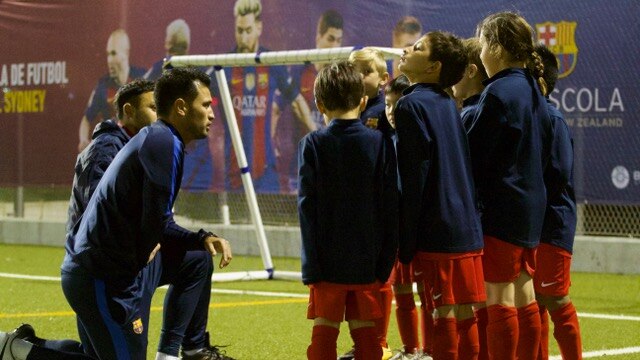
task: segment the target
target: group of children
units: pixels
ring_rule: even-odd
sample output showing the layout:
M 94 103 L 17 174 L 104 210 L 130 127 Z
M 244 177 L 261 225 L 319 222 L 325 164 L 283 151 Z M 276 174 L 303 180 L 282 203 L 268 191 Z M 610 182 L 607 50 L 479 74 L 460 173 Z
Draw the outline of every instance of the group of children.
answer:
M 362 359 L 547 359 L 549 326 L 546 314 L 549 310 L 563 359 L 581 359 L 580 333 L 575 309 L 568 296 L 570 263 L 576 219 L 572 180 L 573 149 L 570 132 L 560 113 L 545 98 L 555 84 L 557 65 L 554 55 L 544 47 L 534 45 L 532 29 L 523 17 L 510 11 L 491 14 L 478 24 L 476 37 L 464 40 L 446 32 L 430 31 L 404 50 L 397 69 L 403 74 L 389 82 L 385 61 L 375 49 L 367 48 L 354 52 L 348 61 L 336 62 L 319 70 L 314 86 L 315 102 L 328 127 L 308 134 L 299 144 L 298 205 L 302 235 L 302 277 L 311 290 L 307 317 L 314 320 L 311 345 L 307 349 L 308 359 L 335 359 L 340 322 L 347 319 L 354 344 L 352 353 L 339 357 Z M 393 297 L 396 302 L 396 315 L 403 348 L 393 356 L 386 340 Z M 412 285 L 417 282 L 422 321 L 420 327 Z

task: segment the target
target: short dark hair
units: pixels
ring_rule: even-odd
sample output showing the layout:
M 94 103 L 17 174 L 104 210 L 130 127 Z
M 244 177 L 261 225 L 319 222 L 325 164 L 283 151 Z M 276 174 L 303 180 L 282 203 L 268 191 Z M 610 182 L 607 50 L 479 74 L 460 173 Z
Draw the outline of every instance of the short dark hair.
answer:
M 350 110 L 357 107 L 365 93 L 363 78 L 360 72 L 358 72 L 352 64 L 345 60 L 341 60 L 330 64 L 322 68 L 317 75 L 314 84 L 314 94 L 316 101 L 320 103 L 328 110 Z
M 410 86 L 410 82 L 406 76 L 407 75 L 401 74 L 395 78 L 390 81 L 385 88 L 385 93 L 403 94 L 402 93 L 403 91 Z
M 538 44 L 534 46 L 534 50 L 540 57 L 544 66 L 543 79 L 545 80 L 547 87 L 547 94 L 549 94 L 554 90 L 558 77 L 558 61 L 555 55 L 549 48 L 542 44 Z
M 139 96 L 145 93 L 154 91 L 154 82 L 152 81 L 141 79 L 136 79 L 120 87 L 115 96 L 114 104 L 116 107 L 117 118 L 121 120 L 124 116 L 124 112 L 123 108 L 126 103 L 130 103 L 136 107 L 139 105 Z
M 461 39 L 451 33 L 442 31 L 431 31 L 424 36 L 429 40 L 430 46 L 430 61 L 440 61 L 441 67 L 439 83 L 442 88 L 447 88 L 459 82 L 462 78 L 466 67 L 468 63 L 468 59 Z
M 329 28 L 334 28 L 342 30 L 343 28 L 343 16 L 337 11 L 332 9 L 324 12 L 321 16 L 318 22 L 317 29 L 317 34 L 323 35 L 327 32 Z
M 471 37 L 463 40 L 463 44 L 468 58 L 468 63 L 476 65 L 482 81 L 488 78 L 485 68 L 481 60 L 480 55 L 482 47 L 480 43 L 480 39 L 476 37 Z
M 182 68 L 175 68 L 165 71 L 156 83 L 154 95 L 158 117 L 168 116 L 174 103 L 178 98 L 182 98 L 188 102 L 194 101 L 198 94 L 198 90 L 194 82 L 199 81 L 208 88 L 210 85 L 210 77 L 202 71 L 195 67 L 184 67 Z

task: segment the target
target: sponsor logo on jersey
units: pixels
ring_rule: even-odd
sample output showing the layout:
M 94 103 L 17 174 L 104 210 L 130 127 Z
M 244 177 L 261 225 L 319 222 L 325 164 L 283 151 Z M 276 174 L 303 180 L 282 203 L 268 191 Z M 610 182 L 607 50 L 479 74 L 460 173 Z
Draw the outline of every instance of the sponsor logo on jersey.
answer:
M 558 77 L 563 78 L 572 73 L 575 68 L 577 61 L 578 48 L 575 39 L 575 33 L 578 22 L 561 21 L 556 23 L 552 22 L 547 22 L 536 24 L 537 36 L 538 42 L 546 46 L 555 54 L 558 61 Z
M 378 118 L 367 118 L 365 125 L 370 128 L 375 130 L 376 129 L 378 128 L 378 124 L 379 120 Z
M 256 82 L 255 73 L 251 72 L 250 72 L 245 75 L 245 88 L 248 90 L 252 90 L 255 88 L 256 84 Z
M 258 86 L 262 89 L 266 88 L 268 85 L 268 74 L 266 73 L 262 73 L 258 74 Z

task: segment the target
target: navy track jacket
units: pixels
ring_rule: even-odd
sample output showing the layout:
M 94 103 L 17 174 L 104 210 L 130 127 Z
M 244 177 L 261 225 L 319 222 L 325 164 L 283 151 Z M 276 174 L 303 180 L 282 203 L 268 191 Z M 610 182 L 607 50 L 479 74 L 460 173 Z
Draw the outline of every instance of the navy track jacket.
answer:
M 81 218 L 67 235 L 65 259 L 61 270 L 73 272 L 79 266 L 85 272 L 117 288 L 128 287 L 147 262 L 151 252 L 158 243 L 169 242 L 178 242 L 188 249 L 202 249 L 202 234 L 187 230 L 174 223 L 172 210 L 181 182 L 184 153 L 184 144 L 177 131 L 162 120 L 144 128 L 121 149 L 103 175 Z
M 358 119 L 346 120 L 334 119 L 327 128 L 312 132 L 304 137 L 299 144 L 299 172 L 298 205 L 302 238 L 302 278 L 305 285 L 322 281 L 343 284 L 368 284 L 376 281 L 385 282 L 388 278 L 397 255 L 397 236 L 398 222 L 397 205 L 398 197 L 396 164 L 393 144 L 386 140 L 381 132 L 367 128 Z
M 482 232 L 477 208 L 466 134 L 454 101 L 437 85 L 418 83 L 406 89 L 403 97 L 399 99 L 395 111 L 397 138 L 397 153 L 402 189 L 400 211 L 400 233 L 399 260 L 404 263 L 409 263 L 417 251 L 436 253 L 460 253 L 473 251 L 483 248 Z
M 547 205 L 543 227 L 541 242 L 550 244 L 564 249 L 571 253 L 573 251 L 573 247 L 577 217 L 576 202 L 573 187 L 573 140 L 568 126 L 559 110 L 548 101 L 549 113 L 553 128 L 553 141 L 551 149 L 551 157 L 544 174 L 547 191 Z
M 75 172 L 72 190 L 68 212 L 68 218 L 66 232 L 70 232 L 77 221 L 84 212 L 87 205 L 98 184 L 104 173 L 119 151 L 130 139 L 129 135 L 114 120 L 110 119 L 99 123 L 95 128 L 92 135 L 92 142 L 78 155 L 75 167 Z
M 546 192 L 543 176 L 549 158 L 552 138 L 552 130 L 546 100 L 539 91 L 538 86 L 527 69 L 517 68 L 510 68 L 501 71 L 484 81 L 485 87 L 478 104 L 478 108 L 474 121 L 468 134 L 475 182 L 481 204 L 483 234 L 526 248 L 534 248 L 539 244 L 546 206 Z

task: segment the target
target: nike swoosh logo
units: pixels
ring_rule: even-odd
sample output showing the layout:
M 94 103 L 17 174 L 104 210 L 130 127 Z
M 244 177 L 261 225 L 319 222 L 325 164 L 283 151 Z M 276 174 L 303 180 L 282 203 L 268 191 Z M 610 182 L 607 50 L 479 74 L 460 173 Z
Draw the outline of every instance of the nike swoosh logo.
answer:
M 557 281 L 548 283 L 543 282 L 541 283 L 541 287 L 547 287 L 552 285 L 558 283 Z
M 442 295 L 442 293 L 435 295 L 433 295 L 433 300 L 435 300 L 439 299 Z
M 420 271 L 418 272 L 414 272 L 414 276 L 418 276 L 422 274 L 424 272 Z

